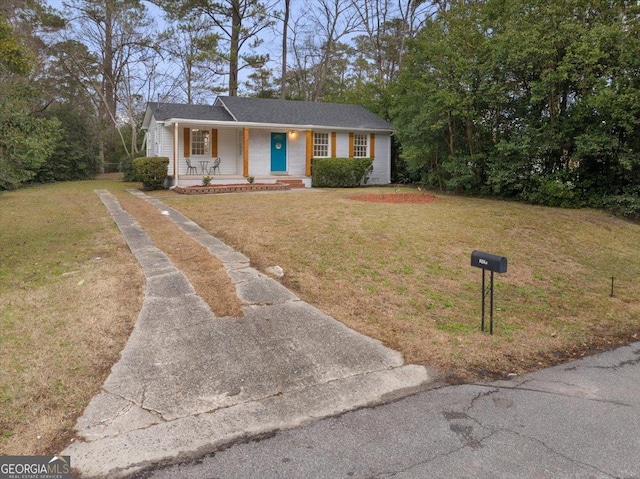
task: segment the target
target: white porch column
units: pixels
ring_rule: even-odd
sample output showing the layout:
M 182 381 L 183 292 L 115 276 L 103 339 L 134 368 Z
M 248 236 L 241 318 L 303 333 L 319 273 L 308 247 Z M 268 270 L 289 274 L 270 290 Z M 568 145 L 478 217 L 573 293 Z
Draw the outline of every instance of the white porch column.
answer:
M 174 125 L 174 131 L 173 148 L 174 146 L 173 157 L 175 186 L 178 186 L 179 176 L 179 151 L 178 147 L 179 137 L 179 126 L 177 121 Z

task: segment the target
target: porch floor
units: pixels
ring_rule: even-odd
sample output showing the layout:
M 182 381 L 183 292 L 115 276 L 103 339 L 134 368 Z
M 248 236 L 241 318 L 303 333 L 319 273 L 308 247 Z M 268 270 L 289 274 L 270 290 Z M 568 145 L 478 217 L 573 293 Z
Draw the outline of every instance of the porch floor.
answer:
M 311 178 L 304 176 L 272 175 L 254 175 L 254 184 L 273 185 L 280 184 L 284 184 L 288 185 L 292 188 L 303 188 L 311 186 Z M 234 186 L 249 185 L 247 178 L 241 175 L 210 175 L 211 180 L 209 185 L 214 186 Z M 169 186 L 178 187 L 185 187 L 202 186 L 203 175 L 180 175 L 176 184 L 174 177 L 168 177 L 169 182 Z
M 292 189 L 288 184 L 280 183 L 271 184 L 259 183 L 248 184 L 226 185 L 192 186 L 182 187 L 184 186 L 176 186 L 173 190 L 180 194 L 212 194 L 257 191 L 284 191 Z

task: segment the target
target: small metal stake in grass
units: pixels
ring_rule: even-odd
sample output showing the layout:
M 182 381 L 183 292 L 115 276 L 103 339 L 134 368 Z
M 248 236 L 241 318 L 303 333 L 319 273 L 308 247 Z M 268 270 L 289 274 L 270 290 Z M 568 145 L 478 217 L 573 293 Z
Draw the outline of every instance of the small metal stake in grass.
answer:
M 489 332 L 493 336 L 493 320 L 494 298 L 494 272 L 503 273 L 507 272 L 507 258 L 479 251 L 473 251 L 471 257 L 471 266 L 483 269 L 482 276 L 482 304 L 481 331 L 485 331 L 485 299 L 488 292 L 490 294 L 490 319 Z M 490 287 L 488 291 L 486 290 L 485 273 L 488 269 L 491 273 L 490 278 Z
M 611 280 L 611 290 L 610 297 L 614 297 L 614 279 L 615 279 L 612 275 Z

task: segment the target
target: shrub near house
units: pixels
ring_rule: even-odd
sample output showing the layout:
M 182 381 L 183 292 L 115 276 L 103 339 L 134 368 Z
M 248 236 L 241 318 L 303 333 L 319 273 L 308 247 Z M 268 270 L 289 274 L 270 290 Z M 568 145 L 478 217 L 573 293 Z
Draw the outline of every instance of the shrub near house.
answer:
M 367 183 L 373 168 L 373 159 L 369 158 L 314 158 L 312 161 L 312 185 L 315 187 L 356 187 Z
M 143 184 L 143 189 L 148 190 L 155 190 L 163 188 L 164 183 L 167 175 L 167 168 L 169 164 L 169 157 L 141 157 L 133 160 L 133 165 L 136 176 Z

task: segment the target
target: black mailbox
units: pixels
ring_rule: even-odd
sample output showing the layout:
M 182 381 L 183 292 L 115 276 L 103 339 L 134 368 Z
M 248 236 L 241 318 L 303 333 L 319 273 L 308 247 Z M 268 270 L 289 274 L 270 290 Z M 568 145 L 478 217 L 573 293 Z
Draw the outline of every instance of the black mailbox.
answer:
M 507 258 L 500 256 L 475 250 L 471 255 L 471 266 L 498 273 L 507 273 Z

